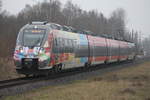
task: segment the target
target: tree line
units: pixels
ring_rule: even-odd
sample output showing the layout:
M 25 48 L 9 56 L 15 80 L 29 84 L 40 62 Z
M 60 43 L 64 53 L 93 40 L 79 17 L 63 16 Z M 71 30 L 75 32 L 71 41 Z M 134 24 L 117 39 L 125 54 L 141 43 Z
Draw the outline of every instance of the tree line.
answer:
M 112 12 L 109 18 L 105 17 L 103 13 L 99 12 L 96 10 L 92 10 L 88 11 L 81 9 L 78 5 L 74 4 L 70 1 L 67 1 L 63 6 L 62 3 L 58 0 L 50 0 L 48 1 L 46 0 L 42 2 L 36 3 L 36 4 L 32 6 L 30 5 L 26 5 L 25 8 L 16 15 L 12 15 L 8 12 L 6 11 L 2 11 L 2 1 L 0 0 L 0 57 L 3 57 L 12 56 L 14 50 L 16 38 L 19 30 L 22 26 L 32 21 L 46 21 L 56 23 L 62 25 L 72 26 L 73 27 L 79 30 L 86 30 L 91 31 L 95 35 L 106 35 L 110 37 L 117 38 L 124 40 L 135 42 L 136 42 L 137 36 L 136 38 L 136 33 L 130 32 L 126 27 L 126 13 L 124 9 L 120 8 L 119 8 Z

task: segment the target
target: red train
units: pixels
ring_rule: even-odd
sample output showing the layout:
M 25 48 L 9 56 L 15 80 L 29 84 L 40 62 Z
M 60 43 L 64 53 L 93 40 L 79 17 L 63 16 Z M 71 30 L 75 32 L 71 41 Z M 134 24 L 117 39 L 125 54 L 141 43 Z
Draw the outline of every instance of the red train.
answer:
M 38 22 L 33 22 L 30 24 L 28 24 L 23 27 L 20 31 L 18 35 L 16 46 L 14 54 L 14 59 L 16 67 L 17 72 L 21 74 L 29 75 L 46 74 L 53 70 L 53 71 L 58 72 L 64 69 L 72 68 L 77 67 L 82 67 L 80 66 L 86 67 L 97 64 L 114 62 L 126 60 L 132 60 L 134 59 L 136 55 L 135 50 L 135 45 L 134 43 L 118 40 L 111 39 L 98 36 L 94 36 L 86 34 L 75 33 L 73 32 L 78 32 L 70 28 L 70 32 L 65 31 L 61 30 L 63 29 L 60 25 L 52 23 Z

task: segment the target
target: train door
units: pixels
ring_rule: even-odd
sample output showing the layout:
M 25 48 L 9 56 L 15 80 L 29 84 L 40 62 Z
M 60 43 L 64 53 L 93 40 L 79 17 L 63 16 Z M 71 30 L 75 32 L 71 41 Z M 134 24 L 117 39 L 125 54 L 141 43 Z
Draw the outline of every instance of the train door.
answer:
M 89 46 L 87 36 L 82 34 L 79 34 L 77 38 L 77 46 L 75 52 L 76 58 L 79 66 L 83 66 L 88 62 L 89 50 Z
M 110 50 L 111 54 L 111 58 L 110 62 L 114 62 L 118 61 L 119 57 L 119 41 L 115 40 L 110 40 L 110 43 L 111 47 L 110 45 L 111 49 Z
M 91 36 L 88 36 L 89 48 L 89 61 L 92 65 L 94 62 L 94 41 Z
M 105 62 L 109 62 L 111 59 L 111 46 L 110 39 L 106 39 L 107 47 L 107 61 Z
M 106 37 L 105 41 L 106 43 L 106 51 L 107 55 L 106 53 L 106 59 L 105 63 L 107 63 L 109 59 L 109 48 L 108 39 Z
M 58 44 L 59 40 L 55 37 L 54 36 L 53 41 L 52 53 L 52 57 L 53 65 L 57 63 L 58 63 L 58 58 L 59 48 Z
M 90 44 L 89 40 L 88 35 L 86 35 L 88 43 L 88 64 L 91 64 L 90 57 L 91 55 L 90 50 L 91 52 L 90 48 Z
M 119 56 L 120 59 L 118 60 L 122 61 L 127 59 L 128 57 L 128 51 L 126 42 L 120 41 L 120 46 L 119 44 L 120 48 L 120 51 L 119 49 L 120 53 L 120 58 Z
M 93 44 L 91 45 L 90 46 L 90 52 L 91 62 L 94 63 L 94 45 L 94 41 L 92 41 Z

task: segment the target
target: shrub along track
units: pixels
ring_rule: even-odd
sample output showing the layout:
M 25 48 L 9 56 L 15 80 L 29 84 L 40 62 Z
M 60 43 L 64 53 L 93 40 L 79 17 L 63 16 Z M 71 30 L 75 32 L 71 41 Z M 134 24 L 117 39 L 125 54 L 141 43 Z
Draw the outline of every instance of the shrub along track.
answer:
M 101 75 L 107 72 L 109 72 L 117 70 L 124 68 L 135 66 L 139 64 L 143 63 L 147 61 L 150 61 L 150 58 L 148 57 L 144 57 L 146 58 L 139 58 L 132 62 L 133 61 L 127 61 L 119 63 L 115 63 L 107 64 L 108 65 L 103 64 L 95 66 L 93 66 L 87 69 L 80 68 L 76 68 L 68 70 L 63 71 L 59 73 L 51 75 L 47 77 L 41 77 L 43 76 L 37 77 L 22 78 L 14 79 L 10 80 L 0 81 L 0 99 L 3 96 L 11 95 L 15 95 L 16 94 L 25 92 L 42 87 L 52 85 L 58 85 L 70 83 L 76 80 L 82 80 L 86 79 L 90 77 L 93 77 Z

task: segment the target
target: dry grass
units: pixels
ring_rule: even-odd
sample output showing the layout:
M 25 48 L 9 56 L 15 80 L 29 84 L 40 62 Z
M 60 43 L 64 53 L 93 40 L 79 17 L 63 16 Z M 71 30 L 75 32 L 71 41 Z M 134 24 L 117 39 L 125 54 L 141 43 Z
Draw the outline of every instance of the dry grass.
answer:
M 13 60 L 10 58 L 0 58 L 0 80 L 5 80 L 15 78 L 20 76 L 16 73 L 14 63 L 13 65 Z
M 150 62 L 146 62 L 146 63 L 140 65 L 136 67 L 132 67 L 123 69 L 118 71 L 107 73 L 105 75 L 87 80 L 81 81 L 77 81 L 72 84 L 60 86 L 56 86 L 52 87 L 51 86 L 40 89 L 23 94 L 19 95 L 6 97 L 5 100 L 150 100 L 150 75 Z

